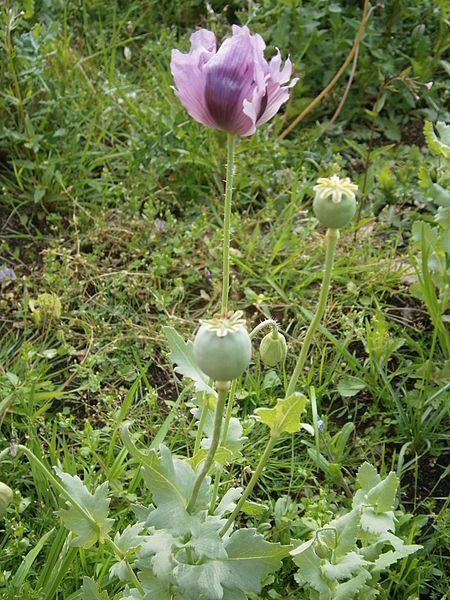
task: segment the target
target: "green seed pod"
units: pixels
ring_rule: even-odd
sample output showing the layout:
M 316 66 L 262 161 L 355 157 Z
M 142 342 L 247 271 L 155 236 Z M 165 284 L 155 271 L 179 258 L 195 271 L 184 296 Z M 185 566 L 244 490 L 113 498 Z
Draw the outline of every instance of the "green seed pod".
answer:
M 5 484 L 0 481 L 0 518 L 3 517 L 9 504 L 12 502 L 13 496 L 13 492 L 11 488 Z
M 262 362 L 269 367 L 273 367 L 284 360 L 287 354 L 287 345 L 285 337 L 277 331 L 274 338 L 274 333 L 269 333 L 261 340 L 260 347 L 260 354 Z
M 195 360 L 202 371 L 215 381 L 230 381 L 240 376 L 247 368 L 250 362 L 252 349 L 250 337 L 245 326 L 245 321 L 242 317 L 243 312 L 239 311 L 226 317 L 218 317 L 207 321 L 203 321 L 195 337 L 193 349 Z
M 318 178 L 318 184 L 313 188 L 316 193 L 313 203 L 313 207 L 314 213 L 321 225 L 328 228 L 337 229 L 344 227 L 350 223 L 356 211 L 356 202 L 355 193 L 357 190 L 357 186 L 351 182 L 349 178 L 342 179 L 334 175 L 329 178 Z

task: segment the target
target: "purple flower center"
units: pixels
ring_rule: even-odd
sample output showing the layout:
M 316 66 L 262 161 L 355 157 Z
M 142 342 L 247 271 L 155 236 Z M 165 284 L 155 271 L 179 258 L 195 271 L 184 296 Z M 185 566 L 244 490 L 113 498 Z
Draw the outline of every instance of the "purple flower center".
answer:
M 224 129 L 228 129 L 233 124 L 233 114 L 237 107 L 237 103 L 239 99 L 242 85 L 242 75 L 239 76 L 235 69 L 221 65 L 209 69 L 206 76 L 205 93 L 205 98 L 207 107 L 213 119 Z

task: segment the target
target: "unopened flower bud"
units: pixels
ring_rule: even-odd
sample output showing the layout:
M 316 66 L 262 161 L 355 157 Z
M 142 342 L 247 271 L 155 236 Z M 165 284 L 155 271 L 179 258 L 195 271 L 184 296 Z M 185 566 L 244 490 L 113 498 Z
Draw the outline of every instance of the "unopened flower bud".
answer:
M 0 482 L 0 517 L 3 517 L 9 504 L 12 502 L 13 496 L 13 492 L 11 488 L 4 483 Z
M 319 540 L 318 539 L 314 545 L 314 549 L 317 556 L 322 559 L 327 559 L 329 560 L 331 558 L 332 552 L 330 548 L 324 543 Z
M 357 185 L 353 184 L 348 177 L 342 179 L 335 175 L 328 178 L 319 178 L 313 189 L 316 193 L 313 203 L 313 209 L 315 214 L 321 225 L 328 228 L 339 229 L 349 224 L 354 216 L 356 209 L 356 202 L 355 193 L 358 189 Z
M 262 362 L 269 367 L 273 367 L 279 363 L 284 361 L 287 353 L 287 344 L 284 336 L 276 330 L 273 332 L 268 334 L 261 340 L 260 347 L 260 354 Z

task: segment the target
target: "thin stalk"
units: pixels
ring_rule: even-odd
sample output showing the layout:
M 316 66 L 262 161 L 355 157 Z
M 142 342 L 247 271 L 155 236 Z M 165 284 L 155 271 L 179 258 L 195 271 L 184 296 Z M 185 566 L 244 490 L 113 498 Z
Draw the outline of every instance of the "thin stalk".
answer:
M 328 294 L 331 278 L 333 263 L 336 246 L 339 237 L 339 233 L 337 229 L 328 229 L 326 237 L 327 243 L 324 270 L 323 278 L 320 292 L 319 301 L 316 311 L 306 333 L 304 341 L 293 373 L 290 380 L 286 394 L 287 397 L 293 394 L 300 374 L 304 366 L 313 337 L 325 311 Z
M 264 468 L 267 463 L 273 448 L 280 436 L 275 436 L 272 434 L 268 442 L 264 452 L 260 459 L 255 471 L 241 497 L 237 503 L 235 508 L 227 520 L 227 521 L 219 533 L 222 538 L 231 526 L 243 505 L 253 490 L 255 485 L 260 477 Z
M 201 441 L 204 427 L 208 411 L 208 400 L 206 392 L 202 392 L 202 402 L 200 418 L 198 422 L 198 426 L 197 431 L 193 455 L 195 456 L 200 449 Z
M 319 460 L 320 452 L 320 444 L 318 424 L 317 402 L 316 401 L 315 389 L 312 385 L 310 388 L 310 394 L 312 410 L 313 422 L 316 452 L 316 462 L 317 470 L 320 471 L 320 458 Z
M 216 451 L 219 444 L 225 403 L 228 396 L 228 387 L 218 387 L 218 397 L 215 416 L 213 435 L 211 445 L 207 456 L 203 464 L 203 466 L 195 482 L 191 497 L 186 509 L 189 514 L 193 509 L 197 500 L 201 485 L 209 470 L 213 462 Z
M 225 442 L 228 434 L 230 420 L 232 415 L 232 410 L 234 397 L 237 385 L 237 381 L 236 379 L 232 381 L 229 393 L 224 425 L 222 435 L 222 441 Z
M 223 469 L 221 468 L 217 470 L 215 476 L 214 484 L 212 492 L 210 505 L 209 510 L 209 514 L 213 514 L 215 505 L 217 498 Z
M 225 447 L 229 428 L 230 421 L 232 416 L 233 401 L 237 385 L 237 381 L 236 379 L 232 381 L 228 397 L 228 401 L 226 411 L 223 429 L 221 436 L 222 443 Z M 213 512 L 215 503 L 217 496 L 223 469 L 219 469 L 216 474 L 210 507 L 210 513 Z
M 229 133 L 227 136 L 227 157 L 226 174 L 225 197 L 223 232 L 223 261 L 222 284 L 222 298 L 221 309 L 222 315 L 226 314 L 228 310 L 229 284 L 230 275 L 229 262 L 230 237 L 231 215 L 232 191 L 233 189 L 234 163 L 236 136 Z
M 277 322 L 272 319 L 268 319 L 263 321 L 257 325 L 255 327 L 249 334 L 251 339 L 253 339 L 263 328 L 271 326 L 273 330 L 277 328 Z

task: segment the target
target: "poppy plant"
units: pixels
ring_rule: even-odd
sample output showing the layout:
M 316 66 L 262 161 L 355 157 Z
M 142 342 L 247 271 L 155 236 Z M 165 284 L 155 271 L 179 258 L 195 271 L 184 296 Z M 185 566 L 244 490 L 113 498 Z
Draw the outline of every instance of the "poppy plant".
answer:
M 175 83 L 175 93 L 191 117 L 208 127 L 223 130 L 243 137 L 252 135 L 258 126 L 270 120 L 289 97 L 289 89 L 295 85 L 298 79 L 291 80 L 292 64 L 288 57 L 282 69 L 280 51 L 268 63 L 264 56 L 265 43 L 259 34 L 252 35 L 246 26 L 241 27 L 233 25 L 231 38 L 226 38 L 217 51 L 215 33 L 202 28 L 190 36 L 191 50 L 186 54 L 174 49 L 171 58 L 171 70 Z

